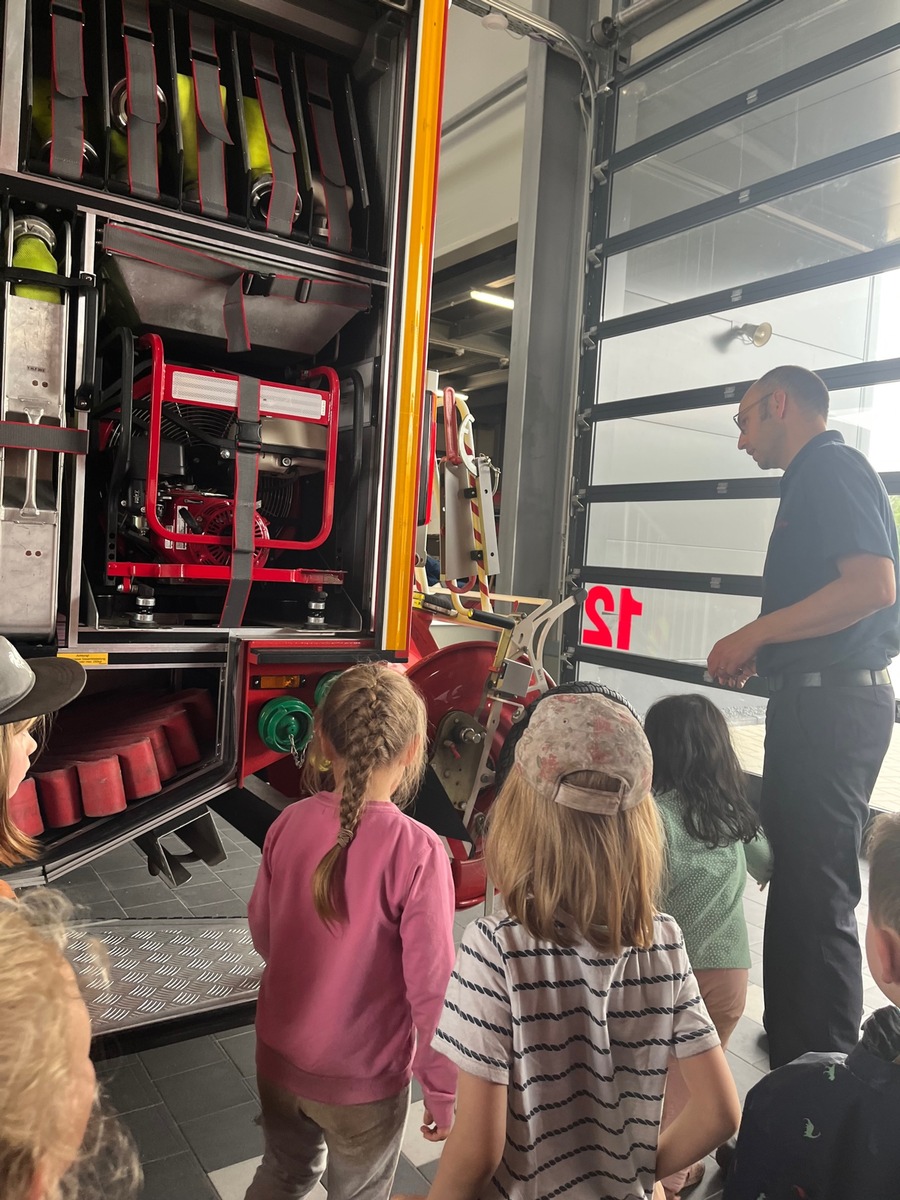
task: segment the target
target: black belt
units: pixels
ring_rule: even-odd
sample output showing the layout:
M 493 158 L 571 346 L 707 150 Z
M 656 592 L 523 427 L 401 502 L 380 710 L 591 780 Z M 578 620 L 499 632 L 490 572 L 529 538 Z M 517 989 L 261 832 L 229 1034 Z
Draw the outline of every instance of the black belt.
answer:
M 767 677 L 766 682 L 771 693 L 790 688 L 815 687 L 858 687 L 890 685 L 891 679 L 888 670 L 844 669 L 835 668 L 820 672 L 804 673 L 786 673 Z

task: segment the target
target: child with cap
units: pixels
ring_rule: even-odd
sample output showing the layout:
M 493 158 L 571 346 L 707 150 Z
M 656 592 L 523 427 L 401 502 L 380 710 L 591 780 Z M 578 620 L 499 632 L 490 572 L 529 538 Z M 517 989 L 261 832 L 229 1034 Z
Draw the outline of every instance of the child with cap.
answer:
M 652 756 L 639 722 L 626 708 L 603 695 L 558 695 L 542 698 L 516 747 L 513 767 L 493 807 L 486 847 L 487 869 L 503 898 L 505 910 L 470 924 L 461 944 L 434 1045 L 459 1066 L 458 1110 L 430 1195 L 431 1200 L 535 1199 L 551 1196 L 595 1196 L 613 1200 L 646 1200 L 660 1194 L 655 1181 L 707 1154 L 736 1128 L 740 1105 L 716 1032 L 705 1010 L 675 921 L 654 911 L 662 867 L 661 835 L 651 788 Z M 669 1055 L 678 1057 L 691 1096 L 686 1108 L 665 1133 L 658 1135 Z
M 0 636 L 0 868 L 12 866 L 36 855 L 36 845 L 13 824 L 8 814 L 9 801 L 25 778 L 30 764 L 30 756 L 38 746 L 32 732 L 42 719 L 75 699 L 85 687 L 86 675 L 84 668 L 73 660 L 56 657 L 43 657 L 26 662 L 6 638 Z M 8 884 L 0 880 L 0 897 L 11 898 L 14 894 Z
M 887 1200 L 900 1194 L 900 916 L 900 813 L 878 817 L 869 839 L 869 910 L 865 952 L 873 979 L 889 1003 L 872 1014 L 865 1023 L 859 1044 L 849 1053 L 809 1053 L 767 1075 L 747 1095 L 736 1148 L 723 1193 L 725 1200 L 780 1200 L 781 1196 L 799 1200 Z

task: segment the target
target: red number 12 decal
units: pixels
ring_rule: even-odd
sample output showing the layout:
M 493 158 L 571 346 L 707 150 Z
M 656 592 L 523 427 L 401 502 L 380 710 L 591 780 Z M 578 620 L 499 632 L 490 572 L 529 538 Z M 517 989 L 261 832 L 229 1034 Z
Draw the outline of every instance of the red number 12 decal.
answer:
M 616 613 L 616 598 L 610 589 L 601 585 L 590 588 L 585 604 L 585 611 L 589 625 L 583 631 L 583 644 L 609 648 L 613 647 L 612 630 L 597 610 L 601 605 L 603 613 Z M 641 615 L 643 610 L 643 604 L 635 598 L 630 588 L 624 588 L 620 590 L 619 603 L 619 616 L 615 644 L 615 649 L 626 650 L 630 649 L 633 619 Z

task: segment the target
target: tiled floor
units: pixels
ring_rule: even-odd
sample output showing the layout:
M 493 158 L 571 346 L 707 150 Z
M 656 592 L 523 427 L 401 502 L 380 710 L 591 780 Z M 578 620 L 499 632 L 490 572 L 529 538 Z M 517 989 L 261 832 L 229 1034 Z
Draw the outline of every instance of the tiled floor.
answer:
M 255 1120 L 258 1111 L 254 1074 L 254 1031 L 249 1027 L 142 1052 L 101 1064 L 98 1072 L 108 1096 L 135 1136 L 145 1170 L 144 1200 L 241 1200 L 258 1162 L 263 1143 Z M 148 877 L 136 849 L 116 850 L 92 870 L 82 869 L 71 876 L 64 890 L 96 916 L 219 915 L 243 915 L 260 852 L 229 826 L 222 825 L 229 861 L 214 869 L 194 867 L 192 882 L 173 892 L 165 883 Z M 761 948 L 766 896 L 750 880 L 744 899 L 753 963 L 746 1011 L 734 1034 L 727 1054 L 741 1098 L 767 1071 L 767 1056 L 761 1045 L 762 1025 Z M 437 1169 L 436 1147 L 419 1136 L 423 1105 L 416 1085 L 395 1186 L 399 1192 L 425 1192 Z M 714 1200 L 721 1195 L 721 1178 L 711 1158 L 704 1182 L 690 1194 L 696 1200 Z M 881 1002 L 867 971 L 865 977 L 867 1013 Z M 480 910 L 456 915 L 456 940 Z M 319 1185 L 312 1200 L 323 1200 L 327 1193 Z M 862 930 L 867 914 L 863 905 L 858 915 Z

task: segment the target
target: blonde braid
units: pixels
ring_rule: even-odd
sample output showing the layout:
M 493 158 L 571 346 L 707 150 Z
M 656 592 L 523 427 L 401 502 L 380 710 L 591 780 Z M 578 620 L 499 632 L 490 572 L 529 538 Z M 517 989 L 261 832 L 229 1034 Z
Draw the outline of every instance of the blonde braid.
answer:
M 346 869 L 345 851 L 353 840 L 363 812 L 373 769 L 393 764 L 415 742 L 419 751 L 400 786 L 404 794 L 411 792 L 424 770 L 426 720 L 424 704 L 415 689 L 404 676 L 378 665 L 364 665 L 347 671 L 336 681 L 317 715 L 317 734 L 327 740 L 344 769 L 336 844 L 323 856 L 314 873 L 312 882 L 314 902 L 318 915 L 327 922 L 346 919 L 345 900 L 339 867 Z

